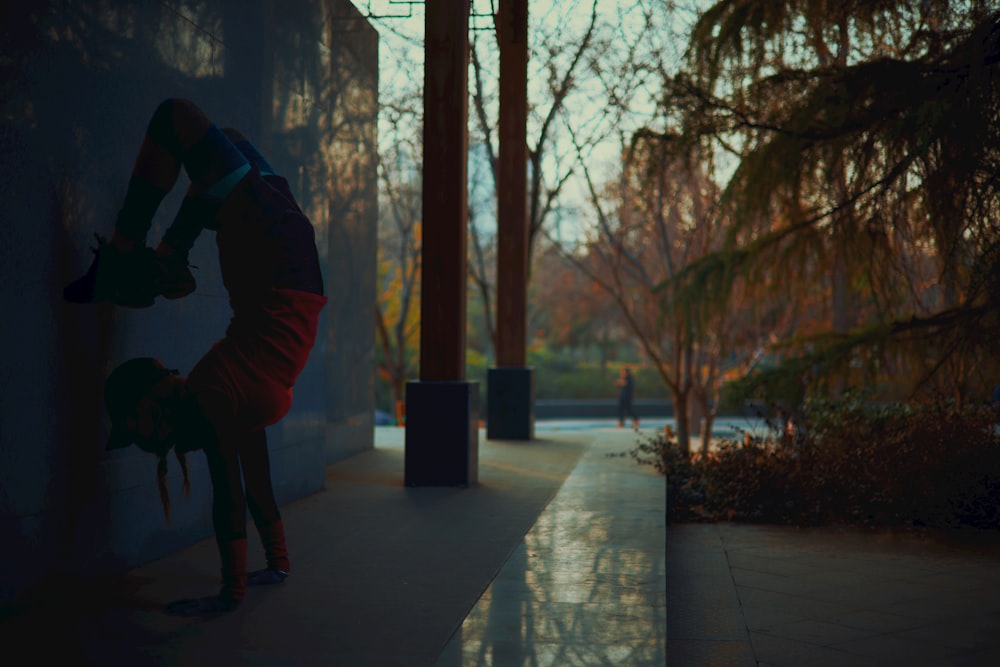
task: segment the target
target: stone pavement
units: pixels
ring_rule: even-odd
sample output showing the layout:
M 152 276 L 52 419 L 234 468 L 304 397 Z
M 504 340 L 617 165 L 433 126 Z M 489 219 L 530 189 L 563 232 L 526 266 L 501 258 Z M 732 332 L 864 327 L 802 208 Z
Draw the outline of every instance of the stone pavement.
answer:
M 399 665 L 663 665 L 665 660 L 665 482 L 654 470 L 617 455 L 634 445 L 635 435 L 613 429 L 542 434 L 532 443 L 480 440 L 480 484 L 467 489 L 403 486 L 403 430 L 376 429 L 376 448 L 328 467 L 326 490 L 282 507 L 293 564 L 291 577 L 281 586 L 252 588 L 238 611 L 208 619 L 170 617 L 162 611 L 171 600 L 214 593 L 218 587 L 218 558 L 212 538 L 116 578 L 67 578 L 0 610 L 0 632 L 5 666 L 64 665 L 394 666 Z M 256 548 L 251 550 L 251 567 L 259 567 L 263 557 Z
M 215 665 L 509 667 L 580 665 L 700 667 L 729 666 L 1000 666 L 1000 535 L 965 532 L 872 531 L 842 528 L 805 529 L 725 524 L 665 526 L 665 485 L 662 476 L 622 455 L 636 444 L 636 435 L 625 428 L 536 429 L 538 440 L 528 443 L 480 440 L 480 484 L 468 489 L 403 487 L 403 431 L 392 427 L 376 429 L 377 448 L 328 467 L 327 490 L 283 507 L 293 559 L 293 574 L 284 585 L 251 590 L 240 610 L 209 620 L 169 617 L 162 610 L 171 599 L 209 594 L 218 587 L 217 557 L 212 539 L 112 579 L 66 580 L 19 603 L 0 608 L 0 640 L 5 649 L 4 665 Z
M 666 663 L 665 478 L 619 454 L 630 450 L 637 441 L 636 435 L 615 429 L 596 429 L 590 432 L 593 439 L 579 463 L 460 627 L 437 663 L 438 667 L 482 665 L 513 666 L 611 665 L 660 667 Z
M 670 525 L 667 544 L 667 596 L 668 662 L 671 667 L 734 666 L 817 667 L 835 666 L 984 667 L 1000 665 L 1000 536 L 986 533 L 879 531 L 841 528 L 801 529 L 783 527 L 718 524 L 714 525 Z

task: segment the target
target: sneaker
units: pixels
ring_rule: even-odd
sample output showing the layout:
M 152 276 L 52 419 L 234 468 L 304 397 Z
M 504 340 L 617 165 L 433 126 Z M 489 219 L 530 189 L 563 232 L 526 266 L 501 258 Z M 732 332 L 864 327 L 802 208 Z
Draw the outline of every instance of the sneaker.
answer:
M 248 574 L 247 586 L 281 584 L 289 574 L 283 571 L 269 568 L 265 568 Z
M 156 294 L 153 284 L 155 261 L 152 250 L 146 247 L 138 248 L 128 253 L 119 252 L 101 236 L 95 234 L 99 246 L 92 249 L 95 257 L 86 274 L 64 288 L 64 298 L 67 302 L 81 304 L 111 302 L 123 307 L 142 308 L 153 306 Z
M 169 299 L 177 299 L 187 296 L 196 290 L 196 283 L 186 257 L 170 257 L 156 257 L 157 273 L 153 281 L 153 286 L 157 294 Z

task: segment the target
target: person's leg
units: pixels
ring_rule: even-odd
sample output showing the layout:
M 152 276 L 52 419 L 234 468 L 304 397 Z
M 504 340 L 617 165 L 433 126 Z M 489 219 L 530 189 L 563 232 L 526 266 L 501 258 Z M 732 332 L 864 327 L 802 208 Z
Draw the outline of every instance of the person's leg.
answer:
M 256 166 L 260 172 L 262 176 L 277 175 L 274 169 L 271 165 L 250 140 L 240 132 L 234 128 L 228 127 L 223 127 L 222 132 L 236 147 L 244 157 L 248 160 L 250 164 Z
M 215 192 L 212 188 L 198 188 L 193 181 L 174 220 L 165 232 L 155 252 L 166 270 L 157 286 L 159 292 L 169 299 L 180 298 L 194 291 L 196 282 L 188 267 L 189 252 L 203 229 L 215 227 L 215 219 L 225 195 L 232 189 L 221 185 Z M 239 131 L 227 127 L 221 129 L 221 135 L 234 146 L 250 165 L 256 166 L 263 176 L 274 175 L 273 168 L 250 141 Z M 242 166 L 233 173 L 243 174 Z
M 182 165 L 191 180 L 188 198 L 204 196 L 210 200 L 223 199 L 248 169 L 247 160 L 198 106 L 188 100 L 168 99 L 159 105 L 151 118 L 131 175 L 125 201 L 117 219 L 113 243 L 118 250 L 127 252 L 137 243 L 144 242 L 157 208 L 176 181 Z
M 174 220 L 165 232 L 162 240 L 156 251 L 158 256 L 182 256 L 186 259 L 188 253 L 202 229 L 213 227 L 215 217 L 226 194 L 235 186 L 235 182 L 224 182 L 216 188 L 200 186 L 192 180 L 181 206 Z M 246 174 L 245 165 L 257 166 L 262 175 L 273 174 L 273 168 L 246 137 L 235 129 L 226 127 L 221 129 L 217 135 L 213 132 L 212 142 L 218 143 L 223 139 L 236 149 L 244 160 L 230 174 Z M 226 146 L 224 149 L 227 153 L 231 150 Z
M 275 500 L 271 481 L 269 455 L 267 448 L 265 431 L 262 429 L 251 434 L 245 439 L 241 448 L 240 459 L 247 499 L 247 504 L 259 534 L 265 553 L 267 568 L 251 572 L 248 576 L 248 585 L 281 583 L 291 570 L 285 538 L 283 522 Z
M 95 259 L 87 274 L 66 287 L 63 298 L 72 303 L 107 301 L 134 307 L 152 306 L 157 293 L 176 299 L 194 290 L 193 278 L 187 270 L 186 251 L 200 232 L 204 217 L 190 216 L 200 223 L 175 233 L 174 242 L 187 248 L 175 253 L 166 245 L 155 255 L 144 246 L 154 216 L 162 200 L 174 185 L 183 166 L 191 181 L 188 199 L 200 197 L 222 201 L 249 169 L 248 161 L 240 152 L 194 103 L 179 99 L 168 99 L 159 105 L 153 114 L 134 164 L 123 204 L 118 214 L 111 243 L 107 244 L 100 237 Z

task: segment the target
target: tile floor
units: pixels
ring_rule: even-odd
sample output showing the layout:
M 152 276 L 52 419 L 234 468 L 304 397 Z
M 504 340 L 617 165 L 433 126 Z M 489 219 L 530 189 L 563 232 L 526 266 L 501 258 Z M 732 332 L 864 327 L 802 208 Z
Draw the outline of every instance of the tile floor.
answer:
M 597 435 L 581 461 L 466 618 L 436 663 L 437 667 L 480 666 L 615 665 L 625 667 L 663 666 L 666 662 L 665 479 L 650 468 L 639 466 L 631 459 L 615 457 L 635 443 L 616 433 L 614 437 Z
M 671 666 L 719 664 L 767 667 L 882 666 L 990 666 L 1000 664 L 1000 547 L 995 536 L 984 544 L 958 544 L 939 535 L 833 528 L 808 530 L 782 527 L 719 524 L 671 526 L 668 548 L 668 650 Z

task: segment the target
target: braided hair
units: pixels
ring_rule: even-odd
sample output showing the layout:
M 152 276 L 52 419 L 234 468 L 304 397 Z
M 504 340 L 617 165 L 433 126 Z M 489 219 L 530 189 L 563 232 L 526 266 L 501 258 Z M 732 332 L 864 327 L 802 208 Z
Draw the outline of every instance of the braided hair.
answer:
M 160 498 L 163 506 L 165 518 L 167 526 L 170 526 L 170 501 L 167 480 L 168 465 L 167 464 L 167 454 L 166 452 L 158 456 L 157 475 L 157 479 Z M 190 493 L 190 484 L 189 473 L 186 459 L 186 455 L 174 449 L 175 455 L 181 467 L 183 474 L 183 489 L 185 498 L 189 497 Z

